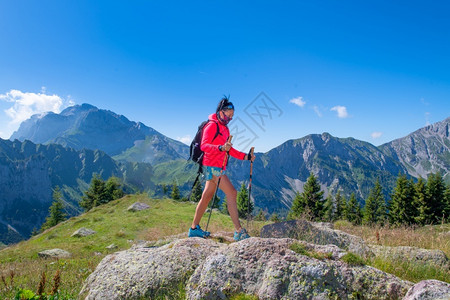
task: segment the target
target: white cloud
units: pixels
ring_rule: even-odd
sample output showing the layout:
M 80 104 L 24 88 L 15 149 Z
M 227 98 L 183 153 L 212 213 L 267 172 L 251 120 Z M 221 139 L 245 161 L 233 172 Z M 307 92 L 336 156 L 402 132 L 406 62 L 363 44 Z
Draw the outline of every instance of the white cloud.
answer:
M 382 132 L 373 132 L 371 135 L 371 136 L 373 139 L 377 139 L 381 137 L 383 134 Z
M 331 111 L 336 111 L 339 118 L 345 118 L 349 117 L 347 110 L 348 109 L 344 106 L 336 106 L 332 108 L 331 107 Z
M 192 140 L 191 136 L 189 135 L 187 135 L 183 137 L 178 137 L 175 139 L 187 145 L 191 145 L 190 144 Z
M 51 111 L 55 113 L 60 113 L 62 109 L 74 104 L 74 102 L 70 99 L 67 101 L 55 94 L 51 95 L 46 94 L 46 88 L 42 87 L 41 93 L 22 92 L 18 90 L 12 90 L 5 94 L 0 94 L 0 101 L 4 101 L 8 103 L 12 103 L 12 106 L 4 111 L 11 120 L 10 125 L 17 125 L 29 118 L 33 115 Z
M 302 108 L 304 107 L 306 103 L 303 99 L 302 97 L 296 97 L 298 98 L 294 98 L 289 101 L 289 102 L 294 104 Z
M 313 110 L 314 110 L 318 117 L 322 117 L 322 114 L 318 106 L 314 105 L 316 106 L 313 106 Z

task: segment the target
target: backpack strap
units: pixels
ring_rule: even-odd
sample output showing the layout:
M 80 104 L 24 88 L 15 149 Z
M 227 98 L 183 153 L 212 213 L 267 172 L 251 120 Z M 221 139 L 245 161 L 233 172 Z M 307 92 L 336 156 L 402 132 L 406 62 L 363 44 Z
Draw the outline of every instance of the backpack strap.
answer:
M 216 133 L 212 141 L 214 141 L 216 137 L 220 134 L 220 130 L 218 122 L 215 122 L 217 129 Z

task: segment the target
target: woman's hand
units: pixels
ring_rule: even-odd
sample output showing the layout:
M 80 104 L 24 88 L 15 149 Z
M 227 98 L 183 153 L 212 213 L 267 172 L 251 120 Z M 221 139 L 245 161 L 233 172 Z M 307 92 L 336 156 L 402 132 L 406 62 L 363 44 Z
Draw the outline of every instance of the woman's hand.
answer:
M 232 145 L 232 143 L 228 142 L 225 143 L 225 144 L 221 146 L 221 150 L 227 152 L 231 149 Z

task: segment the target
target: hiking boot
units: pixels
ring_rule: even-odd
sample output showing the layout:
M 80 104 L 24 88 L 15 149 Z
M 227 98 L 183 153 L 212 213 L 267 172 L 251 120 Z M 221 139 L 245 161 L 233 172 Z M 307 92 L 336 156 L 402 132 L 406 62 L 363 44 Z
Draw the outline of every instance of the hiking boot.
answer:
M 197 224 L 195 229 L 190 228 L 189 230 L 188 237 L 197 237 L 206 238 L 210 236 L 210 232 L 202 230 L 200 226 L 198 225 Z
M 245 239 L 250 238 L 250 237 L 245 228 L 242 228 L 240 232 L 234 232 L 234 237 L 233 237 L 235 241 L 240 241 Z

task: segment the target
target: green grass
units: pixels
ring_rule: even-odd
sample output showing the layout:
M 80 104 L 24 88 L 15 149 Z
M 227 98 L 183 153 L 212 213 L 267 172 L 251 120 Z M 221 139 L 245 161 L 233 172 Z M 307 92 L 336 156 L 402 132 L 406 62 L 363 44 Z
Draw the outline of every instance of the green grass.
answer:
M 378 245 L 394 247 L 403 246 L 416 247 L 426 249 L 438 249 L 443 251 L 450 258 L 450 239 L 448 233 L 450 230 L 450 224 L 445 224 L 419 227 L 407 226 L 400 227 L 378 226 L 356 226 L 346 221 L 338 221 L 334 223 L 335 228 L 360 237 L 364 239 L 367 243 Z M 366 264 L 396 276 L 402 279 L 411 281 L 416 283 L 423 280 L 434 279 L 450 283 L 450 270 L 445 268 L 414 261 L 394 259 L 386 257 L 376 257 L 368 260 Z
M 352 266 L 362 266 L 366 264 L 366 262 L 359 256 L 353 253 L 349 252 L 348 253 L 341 257 L 341 260 L 348 264 Z
M 63 299 L 76 299 L 84 281 L 89 274 L 93 272 L 100 261 L 108 254 L 130 248 L 133 243 L 140 240 L 157 241 L 167 236 L 186 233 L 191 223 L 195 212 L 196 204 L 188 202 L 178 202 L 168 199 L 161 200 L 148 198 L 146 194 L 128 195 L 123 198 L 95 208 L 86 213 L 68 220 L 32 238 L 0 251 L 0 276 L 5 280 L 0 280 L 0 299 L 13 299 L 19 288 L 36 291 L 40 280 L 38 275 L 45 271 L 47 279 L 47 294 L 51 287 L 51 279 L 59 268 L 61 272 L 61 282 L 60 289 Z M 208 229 L 212 232 L 234 230 L 230 216 L 218 213 L 213 213 Z M 59 248 L 73 253 L 71 258 L 58 260 L 38 258 L 38 252 L 55 248 Z M 150 205 L 150 210 L 132 213 L 127 211 L 128 206 L 136 202 L 143 202 Z M 90 228 L 98 233 L 82 238 L 71 237 L 72 233 L 82 227 Z M 111 251 L 105 248 L 113 243 L 119 247 Z M 256 226 L 260 228 L 264 223 L 255 222 Z M 205 214 L 201 226 L 208 220 Z
M 302 244 L 296 242 L 292 244 L 291 244 L 289 248 L 291 250 L 299 254 L 303 255 L 320 260 L 329 259 L 333 258 L 331 253 L 325 253 L 308 250 L 306 246 Z

